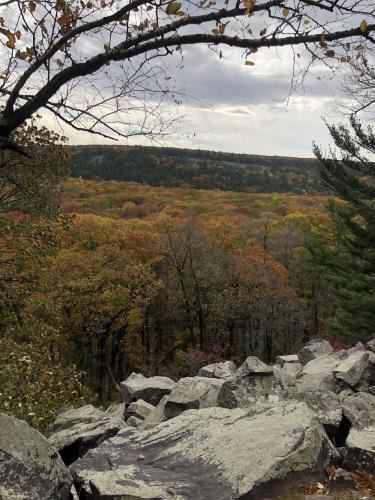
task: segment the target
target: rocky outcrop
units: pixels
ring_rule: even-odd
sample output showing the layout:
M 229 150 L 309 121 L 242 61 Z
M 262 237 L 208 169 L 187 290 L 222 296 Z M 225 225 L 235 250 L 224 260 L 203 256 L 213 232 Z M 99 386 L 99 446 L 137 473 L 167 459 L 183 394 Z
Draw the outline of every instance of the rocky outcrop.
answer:
M 351 429 L 348 436 L 344 453 L 344 467 L 350 470 L 356 470 L 360 467 L 370 473 L 375 473 L 375 426 L 371 426 L 363 429 Z
M 229 379 L 233 376 L 237 369 L 236 365 L 231 361 L 226 361 L 219 363 L 214 363 L 203 367 L 198 371 L 198 376 L 210 378 Z
M 375 396 L 371 394 L 359 392 L 351 395 L 344 399 L 342 403 L 343 411 L 344 415 L 350 422 L 353 427 L 360 429 L 375 425 Z
M 303 366 L 304 365 L 313 360 L 321 356 L 329 355 L 333 352 L 333 348 L 330 343 L 326 340 L 311 340 L 298 354 L 299 359 Z
M 184 411 L 191 409 L 201 409 L 216 406 L 218 406 L 218 396 L 224 382 L 225 381 L 221 379 L 202 377 L 196 376 L 198 377 L 188 377 L 180 379 L 168 397 L 164 407 L 164 414 L 167 420 L 175 417 Z
M 169 396 L 164 396 L 160 401 L 158 405 L 145 419 L 140 426 L 140 430 L 148 430 L 154 427 L 162 422 L 166 420 L 164 409 Z
M 253 404 L 261 398 L 265 399 L 273 393 L 273 385 L 274 381 L 273 374 L 273 369 L 254 356 L 249 356 L 230 380 L 225 381 L 218 396 L 218 405 L 225 408 L 247 407 Z
M 126 421 L 129 417 L 135 416 L 133 417 L 135 417 L 141 420 L 142 420 L 146 419 L 148 415 L 150 415 L 155 408 L 156 407 L 140 399 L 137 401 L 132 403 L 126 408 L 124 416 Z
M 47 500 L 54 499 L 69 500 L 72 481 L 71 475 L 57 452 L 42 434 L 31 427 L 25 422 L 10 416 L 0 414 L 0 498 L 6 500 Z
M 49 430 L 50 434 L 74 427 L 74 426 L 79 425 L 88 424 L 96 421 L 102 417 L 103 411 L 90 404 L 79 408 L 69 408 L 61 411 L 57 416 L 54 422 L 50 425 Z
M 176 385 L 174 381 L 167 377 L 156 376 L 147 378 L 142 375 L 143 374 L 132 373 L 127 380 L 120 383 L 121 396 L 126 405 L 141 399 L 154 406 L 156 406 L 164 395 L 169 394 Z
M 325 391 L 336 392 L 339 388 L 334 373 L 335 368 L 340 364 L 340 360 L 332 356 L 321 355 L 310 361 L 305 364 L 302 371 L 298 376 L 298 381 L 307 388 L 312 388 Z
M 304 403 L 292 402 L 281 402 L 275 405 L 257 405 L 251 409 L 234 409 L 214 408 L 187 411 L 149 431 L 139 432 L 125 428 L 115 437 L 110 439 L 71 466 L 75 481 L 84 499 L 105 498 L 132 498 L 143 499 L 154 498 L 171 499 L 176 498 L 196 500 L 225 500 L 236 499 L 255 490 L 267 481 L 284 477 L 291 471 L 302 471 L 322 467 L 333 459 L 336 454 L 319 421 L 314 414 Z
M 354 388 L 358 385 L 365 370 L 367 366 L 369 357 L 369 353 L 360 350 L 351 353 L 347 358 L 340 362 L 340 363 L 334 370 L 334 374 L 337 380 L 341 380 L 347 385 Z
M 16 440 L 16 450 L 22 449 L 21 455 L 17 452 L 0 464 L 0 499 L 33 499 L 45 479 L 45 470 L 51 461 L 53 471 L 57 462 L 58 474 L 62 474 L 61 490 L 65 496 L 70 487 L 69 476 L 51 444 L 59 451 L 65 462 L 70 464 L 80 500 L 97 499 L 209 499 L 265 498 L 263 494 L 289 478 L 337 463 L 349 470 L 362 469 L 375 473 L 375 354 L 360 343 L 352 349 L 331 352 L 328 342 L 311 342 L 297 355 L 279 356 L 275 365 L 270 367 L 254 356 L 249 356 L 238 369 L 228 362 L 204 366 L 200 372 L 209 376 L 186 377 L 176 383 L 165 377 L 148 377 L 133 373 L 122 385 L 124 402 L 110 406 L 105 412 L 90 405 L 78 409 L 67 409 L 59 414 L 52 426 L 49 441 L 49 459 L 42 459 L 42 469 L 37 463 L 40 457 L 30 452 L 34 463 L 28 464 L 29 448 L 35 445 L 27 443 L 23 459 L 22 443 Z M 37 498 L 71 498 L 55 495 L 56 472 L 52 472 L 49 496 Z M 8 425 L 5 443 L 9 447 L 19 429 Z M 42 476 L 26 484 L 26 477 L 35 473 Z M 16 483 L 7 477 L 15 469 Z M 20 455 L 22 467 L 17 463 Z
M 118 416 L 118 408 L 112 407 L 106 412 L 94 408 L 89 405 L 86 407 L 68 410 L 60 414 L 50 428 L 56 432 L 51 432 L 48 439 L 51 445 L 58 450 L 65 464 L 69 465 L 83 455 L 90 449 L 98 445 L 106 439 L 117 434 L 119 430 L 126 426 L 124 419 Z M 124 413 L 124 404 L 119 407 Z

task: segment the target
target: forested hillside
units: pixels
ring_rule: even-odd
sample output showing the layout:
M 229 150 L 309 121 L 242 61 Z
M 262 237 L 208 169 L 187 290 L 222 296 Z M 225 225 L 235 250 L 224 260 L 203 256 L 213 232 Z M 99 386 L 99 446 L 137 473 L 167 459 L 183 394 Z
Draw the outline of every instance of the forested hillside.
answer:
M 88 179 L 96 178 L 106 180 L 132 181 L 153 186 L 175 187 L 186 186 L 201 189 L 217 189 L 228 191 L 271 193 L 269 192 L 315 193 L 324 191 L 317 170 L 317 162 L 313 159 L 278 157 L 217 152 L 211 151 L 155 147 L 131 146 L 127 147 L 99 146 L 81 146 L 72 148 L 73 157 L 69 165 L 71 175 Z

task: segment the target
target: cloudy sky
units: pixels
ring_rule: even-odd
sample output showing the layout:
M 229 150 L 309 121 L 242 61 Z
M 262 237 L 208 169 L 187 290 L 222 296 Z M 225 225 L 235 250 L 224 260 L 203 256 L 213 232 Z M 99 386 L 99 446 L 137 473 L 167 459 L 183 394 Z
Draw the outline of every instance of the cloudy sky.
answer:
M 169 62 L 169 72 L 177 89 L 181 89 L 185 95 L 182 99 L 180 134 L 163 140 L 162 144 L 175 146 L 245 153 L 298 156 L 312 156 L 311 147 L 313 139 L 326 147 L 330 142 L 322 118 L 332 121 L 337 121 L 338 117 L 335 106 L 340 86 L 339 77 L 333 78 L 330 72 L 317 68 L 310 72 L 303 85 L 293 91 L 288 102 L 292 70 L 291 54 L 289 48 L 278 52 L 265 50 L 253 57 L 255 66 L 245 66 L 241 53 L 236 49 L 224 48 L 222 60 L 206 47 L 196 46 L 185 49 L 183 61 L 172 58 Z M 99 137 L 67 131 L 73 143 L 100 144 L 109 142 Z M 140 138 L 132 138 L 127 144 L 150 144 Z

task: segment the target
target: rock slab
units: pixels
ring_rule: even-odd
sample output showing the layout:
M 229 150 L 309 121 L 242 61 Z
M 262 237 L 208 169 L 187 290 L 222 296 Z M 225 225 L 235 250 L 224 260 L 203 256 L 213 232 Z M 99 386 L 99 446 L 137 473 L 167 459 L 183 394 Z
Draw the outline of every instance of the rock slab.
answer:
M 202 500 L 232 500 L 251 492 L 268 481 L 285 477 L 288 473 L 308 470 L 323 467 L 325 461 L 330 462 L 335 452 L 318 419 L 304 403 L 288 401 L 272 405 L 257 405 L 251 409 L 239 409 L 212 408 L 186 411 L 177 417 L 162 423 L 152 430 L 140 432 L 129 428 L 121 430 L 118 435 L 108 440 L 76 462 L 71 467 L 75 482 L 82 499 L 114 498 Z
M 132 373 L 128 378 L 128 379 L 120 383 L 121 396 L 126 405 L 141 399 L 156 407 L 163 396 L 170 393 L 176 384 L 174 381 L 167 377 L 157 376 L 146 378 L 142 374 Z

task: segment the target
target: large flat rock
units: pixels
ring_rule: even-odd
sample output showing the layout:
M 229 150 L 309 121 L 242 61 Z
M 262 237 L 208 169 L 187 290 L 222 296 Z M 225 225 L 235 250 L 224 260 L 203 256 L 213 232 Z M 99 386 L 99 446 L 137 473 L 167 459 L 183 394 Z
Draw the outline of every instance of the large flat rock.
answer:
M 218 406 L 218 395 L 225 381 L 225 380 L 216 378 L 198 377 L 188 377 L 180 379 L 168 397 L 165 405 L 164 412 L 165 416 L 167 419 L 175 417 L 184 411 L 191 409 L 201 409 L 216 406 Z
M 306 404 L 294 401 L 284 402 L 272 406 L 267 404 L 257 405 L 250 409 L 228 409 L 215 407 L 201 410 L 188 410 L 177 417 L 162 423 L 153 429 L 141 432 L 131 429 L 124 429 L 72 465 L 71 469 L 76 483 L 80 490 L 82 499 L 107 498 L 116 499 L 133 498 L 137 499 L 224 500 L 236 499 L 273 479 L 283 478 L 289 473 L 321 468 L 329 455 L 336 455 L 319 420 Z
M 57 451 L 52 447 L 44 436 L 25 422 L 10 416 L 0 414 L 0 499 L 5 500 L 49 500 L 54 499 L 69 500 L 72 481 L 69 471 L 63 463 Z
M 74 461 L 85 454 L 88 450 L 98 445 L 104 440 L 117 434 L 118 431 L 127 425 L 124 419 L 119 416 L 119 411 L 124 411 L 124 404 L 113 406 L 106 412 L 94 408 L 94 411 L 88 407 L 78 408 L 74 410 L 69 410 L 65 413 L 60 414 L 54 423 L 50 428 L 59 430 L 51 433 L 48 439 L 51 445 L 58 450 L 65 464 L 69 465 Z
M 162 397 L 170 393 L 176 384 L 174 381 L 167 377 L 159 376 L 149 377 L 145 377 L 141 374 L 133 373 L 126 380 L 120 383 L 121 396 L 126 405 L 141 399 L 155 406 L 157 406 Z

